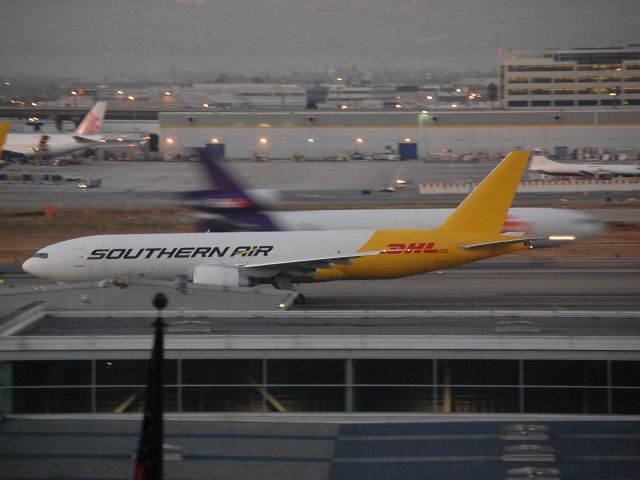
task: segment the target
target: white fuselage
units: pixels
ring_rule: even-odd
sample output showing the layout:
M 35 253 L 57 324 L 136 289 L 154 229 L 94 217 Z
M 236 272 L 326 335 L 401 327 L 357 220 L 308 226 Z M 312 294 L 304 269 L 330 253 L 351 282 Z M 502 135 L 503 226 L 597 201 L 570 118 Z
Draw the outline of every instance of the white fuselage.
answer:
M 440 226 L 455 209 L 363 209 L 341 210 L 277 211 L 266 213 L 281 230 L 303 230 L 307 231 L 334 230 L 382 229 L 386 230 L 405 229 L 431 229 Z M 503 230 L 506 234 L 525 233 L 529 236 L 545 240 L 536 243 L 536 246 L 551 246 L 565 240 L 584 240 L 606 232 L 605 225 L 591 215 L 577 210 L 549 208 L 511 208 L 508 214 Z
M 355 252 L 374 234 L 372 230 L 337 232 L 255 232 L 103 235 L 78 238 L 57 243 L 44 248 L 23 264 L 24 270 L 39 277 L 60 282 L 76 282 L 108 279 L 125 276 L 169 280 L 183 274 L 191 279 L 195 268 L 200 266 L 213 265 L 239 268 L 258 263 L 275 262 L 285 262 L 308 258 L 309 250 L 319 257 L 339 256 L 346 251 Z
M 28 156 L 38 155 L 47 156 L 52 156 L 59 155 L 87 148 L 101 140 L 103 136 L 97 135 L 83 137 L 84 141 L 79 141 L 69 134 L 45 133 L 9 133 L 3 149 L 10 152 L 22 154 Z M 48 136 L 45 147 L 41 149 L 41 142 L 44 136 Z
M 529 170 L 535 172 L 549 175 L 568 176 L 599 177 L 624 176 L 632 177 L 635 176 L 640 176 L 640 165 L 599 164 L 589 163 L 562 163 L 551 160 L 542 155 L 533 155 L 530 163 Z

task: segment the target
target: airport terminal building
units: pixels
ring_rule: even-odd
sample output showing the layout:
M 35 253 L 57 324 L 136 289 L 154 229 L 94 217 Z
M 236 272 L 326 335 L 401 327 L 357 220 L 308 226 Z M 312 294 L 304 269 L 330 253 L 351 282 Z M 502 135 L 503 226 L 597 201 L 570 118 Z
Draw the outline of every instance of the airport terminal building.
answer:
M 634 312 L 491 312 L 484 315 L 443 311 L 363 312 L 285 311 L 295 295 L 277 290 L 261 292 L 200 286 L 178 291 L 167 283 L 164 288 L 174 309 L 163 314 L 168 326 L 166 336 L 166 409 L 170 412 L 368 412 L 640 415 L 640 341 Z M 154 312 L 140 305 L 140 298 L 150 297 L 160 283 L 149 282 L 124 289 L 114 286 L 49 287 L 45 292 L 17 289 L 3 292 L 3 303 L 16 307 L 3 315 L 0 329 L 0 414 L 67 413 L 117 413 L 142 411 Z M 221 310 L 208 310 L 214 304 Z
M 506 111 L 502 110 L 456 111 L 449 110 L 382 112 L 330 112 L 313 110 L 292 112 L 161 112 L 159 118 L 160 148 L 166 159 L 188 158 L 194 148 L 210 143 L 224 143 L 227 158 L 279 158 L 307 160 L 328 158 L 339 159 L 357 152 L 364 156 L 375 156 L 387 151 L 398 153 L 405 159 L 418 158 L 431 158 L 443 151 L 464 154 L 473 154 L 477 152 L 505 153 L 516 148 L 542 148 L 553 152 L 557 147 L 570 152 L 585 147 L 610 151 L 623 150 L 637 152 L 640 146 L 640 109 L 583 109 L 554 107 L 537 111 Z

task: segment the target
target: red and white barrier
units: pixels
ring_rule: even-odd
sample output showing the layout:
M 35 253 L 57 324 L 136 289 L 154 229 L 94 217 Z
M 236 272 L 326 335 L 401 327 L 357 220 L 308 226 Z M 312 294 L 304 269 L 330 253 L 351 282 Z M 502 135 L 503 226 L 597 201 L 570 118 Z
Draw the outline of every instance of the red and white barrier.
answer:
M 589 179 L 585 180 L 571 179 L 566 180 L 533 180 L 521 182 L 518 188 L 518 192 L 528 193 L 533 192 L 549 193 L 550 192 L 581 192 L 604 191 L 640 191 L 640 180 L 632 179 L 619 179 L 605 180 Z M 419 192 L 422 194 L 444 194 L 469 193 L 478 184 L 474 182 L 468 183 L 454 182 L 456 183 L 442 182 L 425 182 L 419 184 Z

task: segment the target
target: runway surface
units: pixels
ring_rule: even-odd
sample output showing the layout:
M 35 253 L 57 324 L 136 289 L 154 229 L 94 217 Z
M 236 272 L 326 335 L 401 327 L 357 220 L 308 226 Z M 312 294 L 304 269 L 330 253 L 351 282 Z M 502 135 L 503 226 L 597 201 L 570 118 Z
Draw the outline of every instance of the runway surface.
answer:
M 445 270 L 441 272 L 384 281 L 351 281 L 301 285 L 300 290 L 306 297 L 305 309 L 397 309 L 401 310 L 450 308 L 499 309 L 508 308 L 543 309 L 640 310 L 640 262 L 621 261 L 537 262 L 520 261 L 514 262 L 495 260 Z
M 499 261 L 484 261 L 475 264 L 417 276 L 388 280 L 355 281 L 341 281 L 300 285 L 299 291 L 305 295 L 306 303 L 293 308 L 313 311 L 334 310 L 389 310 L 396 311 L 454 309 L 500 310 L 509 309 L 542 310 L 636 311 L 640 317 L 640 261 L 621 260 L 561 262 Z M 5 274 L 5 288 L 20 287 L 30 287 L 42 284 L 41 280 L 19 273 L 14 267 L 14 273 Z M 268 284 L 255 288 L 272 289 Z

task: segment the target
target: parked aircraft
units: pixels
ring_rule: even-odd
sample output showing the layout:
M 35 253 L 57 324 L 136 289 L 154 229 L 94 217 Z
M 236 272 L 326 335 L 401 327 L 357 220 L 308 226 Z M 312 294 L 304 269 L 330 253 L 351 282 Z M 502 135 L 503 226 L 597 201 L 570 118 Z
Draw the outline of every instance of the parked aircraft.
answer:
M 84 118 L 76 130 L 71 134 L 54 133 L 50 134 L 32 133 L 9 133 L 4 149 L 7 151 L 31 157 L 32 156 L 49 157 L 67 153 L 86 148 L 102 140 L 102 125 L 106 110 L 107 102 L 97 102 Z
M 601 164 L 587 163 L 562 163 L 551 160 L 544 156 L 540 150 L 536 149 L 533 153 L 528 170 L 549 175 L 564 176 L 575 176 L 595 178 L 610 178 L 618 176 L 630 177 L 635 176 L 640 176 L 640 165 Z
M 529 157 L 529 152 L 511 152 L 480 184 L 437 229 L 308 231 L 101 235 L 77 238 L 50 245 L 39 250 L 22 265 L 27 273 L 54 281 L 71 282 L 139 276 L 158 279 L 171 279 L 182 275 L 197 283 L 226 286 L 249 286 L 261 283 L 271 283 L 280 288 L 292 288 L 292 283 L 355 279 L 382 279 L 414 275 L 531 248 L 535 239 L 525 235 L 517 236 L 502 234 L 503 225 Z
M 6 141 L 6 138 L 11 126 L 10 122 L 4 122 L 0 124 L 0 155 L 1 155 L 3 151 L 3 147 Z M 0 158 L 0 168 L 5 168 L 6 164 L 5 160 Z
M 199 211 L 199 225 L 203 231 L 221 231 L 258 230 L 266 231 L 289 230 L 303 230 L 390 229 L 426 229 L 438 227 L 452 213 L 453 209 L 438 208 L 428 209 L 367 209 L 288 211 L 266 211 L 276 198 L 275 191 L 244 190 L 240 182 L 229 172 L 215 155 L 215 149 L 205 148 L 200 151 L 201 160 L 211 183 L 216 189 L 184 193 L 181 197 L 185 204 Z M 587 213 L 574 210 L 550 208 L 511 208 L 509 212 L 501 233 L 524 233 L 544 240 L 536 243 L 536 247 L 557 245 L 562 242 L 587 239 L 602 233 L 606 230 L 605 225 Z M 270 202 L 265 204 L 265 197 Z

